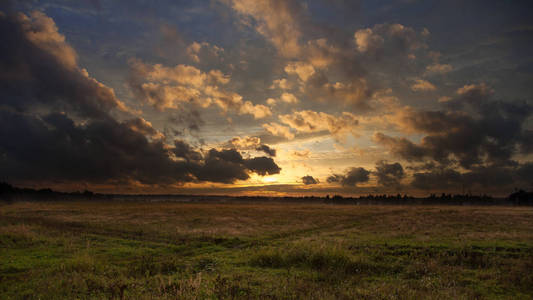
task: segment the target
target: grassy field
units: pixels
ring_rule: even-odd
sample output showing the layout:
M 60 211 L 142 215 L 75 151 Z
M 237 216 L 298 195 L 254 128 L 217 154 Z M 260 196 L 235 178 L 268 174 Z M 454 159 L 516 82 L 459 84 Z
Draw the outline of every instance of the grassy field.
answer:
M 243 298 L 284 299 L 533 299 L 533 208 L 517 207 L 344 206 L 311 204 L 240 204 L 108 202 L 25 202 L 0 205 L 0 299 L 220 299 Z

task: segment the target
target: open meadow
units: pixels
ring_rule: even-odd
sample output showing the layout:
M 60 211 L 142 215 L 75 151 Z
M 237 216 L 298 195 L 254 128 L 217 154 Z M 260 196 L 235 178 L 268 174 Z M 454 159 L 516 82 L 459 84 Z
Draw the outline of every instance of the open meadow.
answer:
M 213 203 L 64 201 L 60 202 L 18 202 L 0 205 L 0 299 L 230 299 L 234 298 L 291 299 L 533 299 L 533 207 L 411 206 L 371 206 L 308 204 L 242 203 Z

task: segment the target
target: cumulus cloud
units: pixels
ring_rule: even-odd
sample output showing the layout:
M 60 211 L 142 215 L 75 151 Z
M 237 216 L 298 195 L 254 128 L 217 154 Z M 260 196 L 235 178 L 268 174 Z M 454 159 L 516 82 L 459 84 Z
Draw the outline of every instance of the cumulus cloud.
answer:
M 337 117 L 326 113 L 307 110 L 303 111 L 299 111 L 292 114 L 282 115 L 279 116 L 280 121 L 294 129 L 298 132 L 308 133 L 324 131 L 328 131 L 335 136 L 342 138 L 348 133 L 355 134 L 355 128 L 358 124 L 358 121 L 354 115 L 347 112 L 343 112 L 342 115 Z
M 261 144 L 261 138 L 253 136 L 246 136 L 244 137 L 235 137 L 231 139 L 227 142 L 223 144 L 223 147 L 229 148 L 233 148 L 241 150 L 254 150 L 262 152 L 272 157 L 276 157 L 276 150 L 272 148 L 265 144 Z
M 325 102 L 336 101 L 343 105 L 359 111 L 367 111 L 373 108 L 369 103 L 374 88 L 381 83 L 375 81 L 369 82 L 368 70 L 363 65 L 382 70 L 383 65 L 373 66 L 384 58 L 396 65 L 404 58 L 411 60 L 416 57 L 415 51 L 427 48 L 425 40 L 429 35 L 427 28 L 418 33 L 415 29 L 399 24 L 378 24 L 372 27 L 357 30 L 351 38 L 355 39 L 355 50 L 353 40 L 340 34 L 325 37 L 333 30 L 317 23 L 312 23 L 307 17 L 307 8 L 299 1 L 287 1 L 273 0 L 261 1 L 239 0 L 222 0 L 235 10 L 245 23 L 253 28 L 274 45 L 282 57 L 289 59 L 284 68 L 286 73 L 297 78 L 299 89 L 308 99 Z M 287 81 L 277 81 L 272 86 L 283 90 L 290 89 Z M 278 99 L 268 98 L 268 105 L 275 105 Z
M 224 144 L 224 147 L 231 147 L 233 148 L 245 150 L 254 149 L 260 146 L 261 144 L 261 139 L 258 137 L 254 137 L 246 136 L 244 137 L 234 137 Z
M 268 157 L 254 157 L 256 158 L 246 159 L 245 161 L 245 165 L 249 170 L 258 174 L 262 176 L 269 175 L 280 174 L 281 168 L 276 164 L 272 158 Z
M 533 164 L 529 163 L 524 163 L 506 166 L 496 165 L 474 167 L 474 168 L 462 173 L 457 170 L 446 167 L 434 167 L 424 172 L 420 172 L 413 174 L 413 180 L 410 182 L 412 187 L 424 190 L 443 190 L 450 189 L 458 191 L 463 190 L 464 192 L 473 191 L 486 193 L 499 192 L 510 192 L 517 187 L 530 185 L 533 178 L 531 171 L 533 171 Z
M 275 136 L 283 137 L 289 140 L 290 140 L 294 139 L 295 135 L 291 132 L 289 127 L 276 123 L 272 122 L 273 123 L 263 124 L 263 127 L 266 131 Z
M 28 16 L 23 14 L 13 15 L 0 14 L 0 31 L 8 47 L 1 47 L 0 65 L 1 91 L 4 102 L 0 110 L 0 176 L 14 181 L 49 182 L 127 183 L 132 181 L 144 184 L 155 184 L 159 185 L 207 181 L 227 183 L 248 179 L 251 173 L 262 175 L 279 173 L 280 169 L 270 157 L 257 157 L 244 159 L 236 150 L 211 150 L 206 153 L 196 150 L 184 141 L 176 140 L 173 145 L 167 144 L 167 137 L 142 117 L 134 117 L 130 114 L 123 114 L 120 122 L 109 110 L 126 111 L 130 110 L 115 96 L 114 91 L 93 78 L 77 65 L 76 54 L 58 31 L 52 19 L 41 13 L 35 12 Z M 171 68 L 156 65 L 145 68 L 147 77 L 155 81 L 165 81 L 182 84 L 192 89 L 199 88 L 208 83 L 224 84 L 228 80 L 219 72 L 204 73 L 192 67 L 182 66 Z
M 358 51 L 363 52 L 372 51 L 376 51 L 383 46 L 384 38 L 378 34 L 373 32 L 372 28 L 367 28 L 365 29 L 360 29 L 355 32 L 354 36 Z
M 249 0 L 224 0 L 242 17 L 252 17 L 255 21 L 254 28 L 262 35 L 274 45 L 281 55 L 288 57 L 297 57 L 301 54 L 300 39 L 302 37 L 301 26 L 304 17 L 305 7 L 298 1 L 272 0 L 261 1 Z
M 386 146 L 393 154 L 398 156 L 409 161 L 418 161 L 423 159 L 426 155 L 426 149 L 415 144 L 407 139 L 403 137 L 391 137 L 384 134 L 380 132 L 374 134 L 373 139 L 376 143 Z
M 291 93 L 284 92 L 278 99 L 270 98 L 267 99 L 267 104 L 271 106 L 277 105 L 280 102 L 290 104 L 298 104 L 299 102 L 298 98 L 293 94 Z
M 219 70 L 211 70 L 208 72 L 204 72 L 193 66 L 179 64 L 174 67 L 167 67 L 160 64 L 150 65 L 144 63 L 138 60 L 132 60 L 130 64 L 131 66 L 131 76 L 130 85 L 132 89 L 140 99 L 149 103 L 159 110 L 172 109 L 181 109 L 184 103 L 192 103 L 204 108 L 212 105 L 216 105 L 225 112 L 232 110 L 239 114 L 249 114 L 254 116 L 254 118 L 263 118 L 271 115 L 271 111 L 267 106 L 261 105 L 255 105 L 249 101 L 244 101 L 242 96 L 225 88 L 230 81 L 230 77 L 224 74 Z
M 264 105 L 259 104 L 255 105 L 250 101 L 245 101 L 240 108 L 238 112 L 240 114 L 248 114 L 252 115 L 256 119 L 260 119 L 265 118 L 272 115 L 270 108 Z
M 127 120 L 123 123 L 127 126 L 132 130 L 140 133 L 153 139 L 164 139 L 165 135 L 161 132 L 154 128 L 151 122 L 148 121 L 141 117 L 137 117 L 129 120 Z
M 402 55 L 407 56 L 417 49 L 426 47 L 424 40 L 429 34 L 425 31 L 418 33 L 411 27 L 407 27 L 401 24 L 378 24 L 373 27 L 357 30 L 354 34 L 355 43 L 359 52 L 365 53 L 379 58 L 384 55 Z
M 334 99 L 346 106 L 353 106 L 353 108 L 363 111 L 369 110 L 371 108 L 368 102 L 370 98 L 371 94 L 366 78 L 354 78 L 349 81 L 343 82 L 336 82 L 332 83 L 322 79 L 319 77 L 315 77 L 312 81 L 306 88 L 306 92 L 309 96 L 324 102 Z
M 414 83 L 411 86 L 411 90 L 412 90 L 416 92 L 421 91 L 432 91 L 436 90 L 436 86 L 429 82 L 429 81 L 421 79 L 416 79 Z
M 425 159 L 431 159 L 441 164 L 448 164 L 456 162 L 463 168 L 470 169 L 477 167 L 496 165 L 512 165 L 514 156 L 521 147 L 526 144 L 527 134 L 526 122 L 533 113 L 533 106 L 527 102 L 506 102 L 490 99 L 493 92 L 489 87 L 483 84 L 477 85 L 467 85 L 457 90 L 457 97 L 443 103 L 444 109 L 437 111 L 423 111 L 409 110 L 402 117 L 400 121 L 402 127 L 412 132 L 426 133 L 421 142 L 416 144 L 402 137 L 393 137 L 378 133 L 374 136 L 375 141 L 385 146 L 394 154 L 411 161 L 421 161 Z
M 376 163 L 376 169 L 375 174 L 377 178 L 377 181 L 379 185 L 387 187 L 392 186 L 399 186 L 401 181 L 405 175 L 404 170 L 401 164 L 396 162 L 397 163 L 389 163 L 385 161 L 380 161 Z
M 334 174 L 328 177 L 327 180 L 328 183 L 337 183 L 343 186 L 356 186 L 360 183 L 365 183 L 369 181 L 369 176 L 371 172 L 361 167 L 355 167 L 347 170 L 346 174 Z
M 20 111 L 27 111 L 38 103 L 49 107 L 53 107 L 78 114 L 81 117 L 95 117 L 106 118 L 110 110 L 115 109 L 126 112 L 134 112 L 115 96 L 114 90 L 92 78 L 85 69 L 78 67 L 76 51 L 66 42 L 64 35 L 60 34 L 54 21 L 43 13 L 34 11 L 30 16 L 21 13 L 14 15 L 0 14 L 0 32 L 3 38 L 3 43 L 7 46 L 0 49 L 0 77 L 2 82 L 0 89 L 3 99 L 3 104 L 13 107 Z
M 310 64 L 305 62 L 299 61 L 295 61 L 297 62 L 290 62 L 284 69 L 286 73 L 290 75 L 294 74 L 298 76 L 301 81 L 306 82 L 311 76 L 315 74 L 315 68 Z
M 318 69 L 326 69 L 337 61 L 338 61 L 337 57 L 343 54 L 343 50 L 337 46 L 330 44 L 326 38 L 318 38 L 320 39 L 309 40 L 305 46 L 305 57 L 308 62 L 314 67 Z
M 1 160 L 3 166 L 0 175 L 21 181 L 29 180 L 36 181 L 59 181 L 68 182 L 81 180 L 94 183 L 138 181 L 145 184 L 173 184 L 182 182 L 205 181 L 228 183 L 249 178 L 249 173 L 254 172 L 262 175 L 279 173 L 280 169 L 271 158 L 261 157 L 245 159 L 235 150 L 219 150 L 212 149 L 205 155 L 195 150 L 183 141 L 176 141 L 173 147 L 166 145 L 160 140 L 148 140 L 145 135 L 132 127 L 130 122 L 121 123 L 111 119 L 90 122 L 84 125 L 78 125 L 65 115 L 56 113 L 43 116 L 39 118 L 0 110 L 0 133 L 3 138 L 0 144 L 0 150 L 3 154 Z
M 297 97 L 290 93 L 283 93 L 280 98 L 280 100 L 286 103 L 293 104 L 297 104 L 299 101 Z
M 293 88 L 293 84 L 288 80 L 286 78 L 283 78 L 279 79 L 275 79 L 270 87 L 270 89 L 274 89 L 278 88 L 282 90 L 288 90 Z
M 223 53 L 224 49 L 215 45 L 205 42 L 192 42 L 186 49 L 187 55 L 195 62 L 200 64 L 201 60 L 214 61 L 220 57 L 221 53 Z
M 316 179 L 313 177 L 309 175 L 308 175 L 301 177 L 303 185 L 314 185 L 319 183 L 318 179 Z
M 281 170 L 275 163 L 272 158 L 266 157 L 257 157 L 248 159 L 244 159 L 239 152 L 234 149 L 219 150 L 211 149 L 206 155 L 204 164 L 199 169 L 196 175 L 199 180 L 206 181 L 228 183 L 232 183 L 237 180 L 245 180 L 249 178 L 249 172 L 254 172 L 262 176 L 268 175 L 278 174 Z
M 276 150 L 268 146 L 269 145 L 262 144 L 256 148 L 257 151 L 261 151 L 272 157 L 275 157 L 276 155 Z
M 449 64 L 444 64 L 434 63 L 436 64 L 428 65 L 426 68 L 426 72 L 429 74 L 444 74 L 452 71 L 453 69 L 453 67 Z

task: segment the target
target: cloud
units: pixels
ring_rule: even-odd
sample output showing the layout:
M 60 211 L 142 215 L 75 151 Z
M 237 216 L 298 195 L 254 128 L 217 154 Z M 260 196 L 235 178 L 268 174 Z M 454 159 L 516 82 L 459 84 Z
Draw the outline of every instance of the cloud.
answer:
M 365 183 L 369 181 L 369 176 L 371 172 L 361 167 L 355 167 L 347 170 L 346 174 L 341 175 L 339 174 L 334 174 L 328 177 L 327 180 L 328 183 L 338 183 L 344 186 L 356 186 L 360 183 Z
M 453 69 L 453 67 L 449 64 L 444 64 L 434 63 L 436 64 L 428 65 L 426 68 L 426 72 L 429 74 L 444 74 L 452 71 Z
M 491 99 L 492 90 L 484 84 L 477 85 L 467 85 L 457 90 L 457 97 L 443 103 L 443 110 L 435 111 L 424 111 L 408 110 L 402 116 L 399 122 L 402 127 L 410 132 L 425 133 L 420 143 L 416 144 L 402 137 L 391 137 L 380 133 L 374 134 L 374 141 L 387 147 L 392 153 L 410 161 L 421 161 L 429 158 L 441 164 L 448 164 L 457 162 L 462 168 L 471 169 L 477 167 L 496 165 L 512 165 L 514 155 L 527 144 L 527 133 L 526 122 L 533 113 L 533 106 L 527 102 L 505 102 Z
M 270 87 L 270 89 L 274 89 L 278 88 L 282 90 L 288 90 L 293 88 L 293 84 L 285 78 L 280 78 L 282 79 L 275 79 Z
M 323 102 L 329 102 L 333 100 L 337 101 L 346 106 L 350 106 L 354 109 L 365 111 L 372 109 L 368 101 L 370 99 L 371 93 L 366 79 L 361 77 L 351 79 L 345 82 L 337 82 L 331 83 L 325 78 L 320 77 L 323 74 L 318 74 L 317 76 L 313 76 L 308 85 L 306 86 L 305 91 L 308 96 Z
M 187 54 L 194 62 L 199 63 L 206 60 L 209 61 L 216 61 L 224 51 L 224 49 L 215 45 L 213 45 L 207 42 L 202 42 L 200 43 L 195 41 L 190 44 L 186 49 Z
M 311 76 L 315 74 L 315 68 L 310 64 L 305 62 L 299 61 L 295 61 L 297 62 L 290 62 L 290 63 L 286 65 L 285 69 L 284 69 L 287 74 L 292 75 L 294 74 L 298 76 L 301 81 L 306 82 Z
M 81 117 L 92 117 L 105 118 L 109 116 L 109 111 L 114 109 L 125 112 L 134 112 L 115 96 L 114 90 L 92 78 L 85 69 L 81 69 L 78 65 L 76 52 L 66 41 L 64 36 L 59 33 L 54 21 L 43 13 L 34 11 L 30 16 L 21 13 L 14 15 L 0 14 L 0 33 L 6 46 L 0 49 L 0 78 L 2 82 L 0 89 L 4 104 L 12 107 L 20 111 L 29 111 L 39 105 L 75 113 Z
M 313 132 L 328 131 L 337 137 L 343 138 L 348 133 L 355 134 L 355 128 L 358 124 L 358 121 L 354 115 L 344 111 L 341 116 L 337 117 L 326 113 L 307 110 L 303 111 L 300 111 L 285 115 L 279 115 L 280 121 L 294 129 L 298 132 L 309 133 Z
M 428 81 L 421 79 L 416 79 L 414 83 L 411 86 L 411 90 L 416 91 L 414 92 L 423 91 L 432 91 L 436 90 L 436 89 L 435 85 L 434 85 Z
M 416 188 L 426 190 L 431 190 L 437 188 L 442 189 L 446 189 L 452 187 L 458 187 L 459 184 L 461 184 L 461 175 L 458 171 L 451 169 L 443 169 L 429 172 L 421 173 L 417 173 L 413 174 L 413 179 L 410 185 Z
M 55 113 L 38 118 L 6 111 L 0 111 L 0 133 L 3 138 L 0 144 L 1 159 L 3 167 L 0 175 L 17 180 L 52 181 L 56 180 L 67 182 L 80 180 L 96 183 L 114 181 L 123 182 L 134 180 L 147 184 L 171 184 L 183 182 L 206 181 L 229 183 L 239 180 L 247 180 L 251 171 L 261 175 L 280 173 L 280 169 L 270 157 L 259 157 L 244 159 L 235 149 L 221 150 L 211 149 L 205 156 L 182 141 L 176 140 L 173 147 L 164 144 L 160 139 L 148 140 L 142 132 L 131 126 L 132 122 L 121 123 L 111 119 L 90 122 L 84 125 L 77 125 L 65 115 Z
M 442 96 L 438 98 L 438 102 L 442 103 L 450 101 L 452 98 L 448 96 Z
M 424 40 L 428 35 L 424 29 L 421 33 L 417 33 L 413 28 L 407 27 L 401 24 L 378 24 L 373 27 L 357 30 L 354 34 L 355 43 L 358 51 L 379 59 L 386 55 L 391 56 L 396 56 L 401 55 L 407 57 L 418 49 L 427 47 Z
M 457 94 L 462 95 L 464 95 L 468 97 L 484 97 L 488 95 L 488 94 L 492 94 L 493 92 L 486 84 L 482 83 L 480 84 L 474 84 L 466 85 L 462 87 L 457 90 Z
M 303 20 L 305 9 L 304 5 L 297 1 L 273 0 L 260 1 L 250 0 L 226 0 L 225 2 L 229 5 L 246 21 L 247 16 L 255 20 L 253 27 L 276 47 L 280 54 L 286 57 L 296 57 L 301 54 L 300 39 L 302 37 L 301 26 Z
M 208 72 L 204 72 L 193 66 L 179 64 L 173 67 L 167 67 L 160 64 L 149 65 L 137 60 L 130 61 L 131 71 L 131 75 L 130 86 L 138 98 L 152 105 L 156 108 L 162 111 L 168 109 L 182 109 L 183 105 L 188 103 L 204 108 L 214 105 L 218 106 L 224 112 L 231 110 L 239 114 L 248 114 L 253 115 L 255 119 L 264 118 L 271 115 L 271 111 L 267 106 L 261 105 L 255 105 L 249 101 L 244 101 L 242 96 L 234 92 L 229 91 L 225 87 L 231 80 L 230 76 L 224 74 L 219 70 L 211 70 Z
M 269 124 L 264 124 L 262 125 L 265 130 L 271 134 L 275 136 L 283 137 L 289 140 L 290 140 L 294 139 L 295 135 L 291 132 L 289 127 L 276 123 L 267 123 Z
M 403 137 L 391 137 L 384 134 L 380 132 L 374 134 L 373 139 L 376 143 L 386 146 L 393 154 L 398 156 L 409 161 L 419 161 L 423 159 L 426 155 L 426 149 L 415 144 L 407 139 Z
M 181 127 L 183 126 L 190 131 L 199 131 L 201 126 L 205 124 L 199 111 L 193 106 L 182 106 L 180 110 L 172 111 L 168 119 L 173 125 L 178 125 Z M 180 132 L 181 135 L 184 132 Z
M 276 150 L 272 148 L 268 147 L 270 146 L 263 144 L 256 148 L 257 151 L 261 151 L 272 157 L 275 157 L 276 155 Z
M 301 178 L 303 183 L 303 184 L 308 185 L 314 185 L 319 183 L 319 181 L 311 176 L 310 175 L 306 175 Z
M 342 55 L 342 51 L 343 51 L 340 47 L 330 44 L 326 38 L 318 38 L 320 39 L 309 40 L 305 46 L 305 57 L 308 62 L 315 68 L 320 69 L 326 69 L 337 61 L 338 61 L 338 56 Z
M 304 150 L 298 151 L 296 150 L 292 152 L 291 155 L 297 159 L 306 159 L 310 158 L 310 154 L 311 154 L 310 150 Z
M 465 192 L 474 190 L 479 193 L 506 192 L 510 192 L 517 187 L 522 187 L 530 185 L 533 179 L 531 171 L 533 171 L 533 164 L 529 163 L 524 163 L 511 166 L 500 166 L 496 165 L 475 167 L 470 170 L 461 173 L 457 170 L 445 167 L 435 167 L 425 172 L 421 172 L 413 174 L 412 187 L 424 190 L 461 190 Z
M 64 36 L 59 33 L 52 19 L 41 13 L 35 12 L 29 17 L 23 14 L 13 15 L 0 14 L 0 32 L 10 47 L 1 47 L 0 65 L 1 91 L 4 100 L 0 109 L 0 176 L 18 182 L 80 182 L 122 184 L 137 182 L 141 184 L 164 185 L 206 181 L 227 183 L 248 179 L 251 173 L 262 175 L 279 173 L 280 169 L 270 157 L 257 157 L 244 159 L 235 149 L 219 150 L 212 149 L 205 153 L 194 149 L 184 141 L 176 140 L 173 144 L 167 144 L 167 137 L 156 129 L 150 122 L 139 116 L 132 117 L 130 110 L 115 95 L 113 90 L 89 76 L 87 71 L 78 67 L 75 50 L 66 43 Z M 167 68 L 160 65 L 149 66 L 141 65 L 145 74 L 150 80 L 180 84 L 191 89 L 201 88 L 208 84 L 227 84 L 227 78 L 217 71 L 204 73 L 193 67 L 180 65 L 174 68 Z M 121 111 L 126 113 L 120 115 L 121 122 L 114 114 Z
M 255 149 L 261 145 L 261 139 L 258 137 L 254 137 L 246 136 L 244 137 L 234 137 L 224 144 L 224 147 L 230 147 L 243 150 Z
M 402 165 L 399 163 L 392 163 L 390 164 L 385 161 L 380 161 L 376 163 L 376 169 L 375 174 L 377 178 L 378 185 L 387 187 L 392 186 L 400 186 L 400 181 L 404 178 L 405 174 Z
M 198 179 L 202 181 L 206 181 L 228 183 L 232 183 L 238 180 L 246 180 L 250 177 L 247 172 L 247 168 L 244 164 L 244 160 L 240 154 L 234 149 L 223 150 L 219 151 L 215 149 L 211 149 L 207 154 L 203 166 L 198 170 L 197 175 Z
M 254 157 L 256 158 L 246 159 L 244 163 L 247 168 L 251 171 L 256 173 L 262 176 L 269 175 L 280 174 L 281 168 L 276 164 L 272 158 L 268 157 Z
M 253 115 L 255 119 L 260 119 L 265 118 L 272 115 L 272 113 L 269 107 L 260 104 L 256 105 L 249 101 L 245 101 L 239 110 L 239 114 L 248 114 Z
M 261 144 L 261 138 L 253 136 L 247 136 L 243 137 L 235 137 L 222 145 L 227 148 L 227 147 L 242 150 L 254 150 L 262 152 L 272 157 L 276 157 L 276 150 L 272 148 L 265 144 Z
M 148 121 L 141 117 L 137 117 L 129 120 L 127 120 L 123 123 L 127 126 L 132 130 L 140 133 L 153 139 L 163 139 L 165 138 L 164 134 L 159 131 L 153 127 L 152 123 Z
M 354 36 L 358 51 L 363 52 L 372 51 L 376 51 L 383 46 L 384 42 L 384 38 L 378 34 L 374 33 L 371 28 L 365 28 L 367 29 L 362 29 L 355 32 Z
M 280 100 L 286 103 L 293 104 L 297 104 L 299 101 L 293 94 L 289 93 L 283 93 L 280 98 Z

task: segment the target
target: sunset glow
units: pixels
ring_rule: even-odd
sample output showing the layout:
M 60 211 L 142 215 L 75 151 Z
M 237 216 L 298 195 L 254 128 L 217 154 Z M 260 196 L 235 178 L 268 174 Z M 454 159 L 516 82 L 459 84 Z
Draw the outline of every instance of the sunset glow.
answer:
M 1 177 L 19 186 L 48 187 L 64 191 L 88 190 L 116 193 L 225 194 L 246 195 L 413 194 L 472 192 L 478 194 L 508 195 L 516 188 L 533 188 L 533 67 L 533 19 L 528 1 L 508 1 L 364 1 L 204 0 L 200 1 L 49 1 L 7 1 L 0 5 L 0 25 L 3 43 L 0 65 L 0 147 Z

